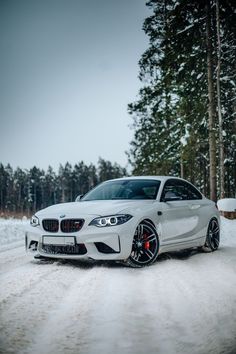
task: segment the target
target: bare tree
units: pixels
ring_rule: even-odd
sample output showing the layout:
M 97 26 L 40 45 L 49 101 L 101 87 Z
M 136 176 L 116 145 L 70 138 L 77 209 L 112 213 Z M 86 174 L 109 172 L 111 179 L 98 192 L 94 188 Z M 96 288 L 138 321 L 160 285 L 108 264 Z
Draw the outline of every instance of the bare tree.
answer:
M 223 131 L 223 122 L 222 118 L 221 101 L 220 77 L 221 71 L 221 46 L 220 25 L 220 24 L 219 1 L 220 0 L 216 0 L 216 16 L 217 38 L 217 71 L 216 69 L 217 75 L 216 83 L 217 87 L 217 104 L 218 110 L 219 132 L 219 166 L 220 174 L 219 172 L 220 182 L 220 198 L 224 198 L 225 193 L 224 182 L 224 152 Z

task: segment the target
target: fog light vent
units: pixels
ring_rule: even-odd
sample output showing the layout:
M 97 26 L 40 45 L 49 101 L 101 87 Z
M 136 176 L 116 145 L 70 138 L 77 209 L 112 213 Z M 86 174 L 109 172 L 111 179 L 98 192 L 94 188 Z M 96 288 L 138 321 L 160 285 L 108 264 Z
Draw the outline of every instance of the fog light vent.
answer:
M 29 250 L 33 251 L 37 251 L 38 243 L 37 241 L 31 241 L 29 245 Z
M 116 251 L 106 244 L 102 242 L 95 242 L 95 245 L 97 249 L 100 253 L 109 254 L 116 253 L 120 253 Z

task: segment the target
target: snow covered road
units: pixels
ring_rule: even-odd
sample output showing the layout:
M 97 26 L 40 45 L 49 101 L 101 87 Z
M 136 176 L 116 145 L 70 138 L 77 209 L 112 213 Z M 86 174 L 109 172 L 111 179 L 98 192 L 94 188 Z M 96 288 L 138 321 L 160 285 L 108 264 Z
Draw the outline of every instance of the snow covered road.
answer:
M 131 269 L 115 264 L 96 263 L 98 264 L 35 260 L 25 254 L 23 238 L 24 222 L 6 221 L 0 220 L 0 352 L 5 354 L 10 353 L 19 353 L 50 354 L 59 353 L 94 354 L 98 353 L 107 354 L 159 354 L 189 353 L 206 354 L 236 354 L 236 221 L 222 220 L 221 248 L 216 252 L 208 254 L 201 254 L 194 251 L 168 254 L 162 257 L 153 266 L 142 269 Z

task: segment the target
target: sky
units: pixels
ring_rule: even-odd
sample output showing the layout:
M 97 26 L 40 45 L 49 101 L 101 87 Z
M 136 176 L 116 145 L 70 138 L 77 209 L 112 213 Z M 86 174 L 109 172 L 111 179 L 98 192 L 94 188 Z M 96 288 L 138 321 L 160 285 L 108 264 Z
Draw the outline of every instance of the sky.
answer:
M 60 163 L 65 164 L 68 160 L 72 165 L 82 160 L 87 164 L 92 163 L 96 164 L 99 157 L 118 163 L 124 167 L 128 164 L 125 152 L 129 149 L 129 143 L 132 139 L 133 133 L 130 127 L 133 118 L 127 113 L 127 104 L 136 100 L 141 83 L 138 78 L 139 69 L 138 62 L 142 54 L 148 46 L 148 40 L 142 29 L 143 21 L 150 13 L 145 4 L 145 0 L 17 0 L 0 0 L 0 132 L 0 160 L 4 165 L 10 163 L 13 167 L 30 168 L 35 166 L 46 169 L 50 165 L 57 169 Z

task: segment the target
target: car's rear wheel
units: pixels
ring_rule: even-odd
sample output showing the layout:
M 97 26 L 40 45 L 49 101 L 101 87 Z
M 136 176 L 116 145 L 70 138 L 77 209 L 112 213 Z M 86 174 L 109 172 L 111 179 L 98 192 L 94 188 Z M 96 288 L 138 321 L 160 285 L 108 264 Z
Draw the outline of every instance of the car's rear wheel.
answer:
M 157 233 L 155 227 L 148 221 L 142 221 L 137 227 L 134 235 L 131 253 L 129 258 L 127 261 L 128 264 L 133 267 L 141 267 L 149 265 L 155 261 L 158 255 L 159 247 L 159 242 Z
M 203 246 L 202 250 L 206 252 L 212 252 L 218 249 L 220 240 L 220 231 L 219 224 L 217 220 L 217 219 L 214 218 L 210 220 L 208 227 L 205 245 Z

